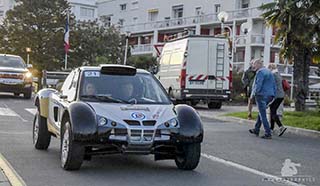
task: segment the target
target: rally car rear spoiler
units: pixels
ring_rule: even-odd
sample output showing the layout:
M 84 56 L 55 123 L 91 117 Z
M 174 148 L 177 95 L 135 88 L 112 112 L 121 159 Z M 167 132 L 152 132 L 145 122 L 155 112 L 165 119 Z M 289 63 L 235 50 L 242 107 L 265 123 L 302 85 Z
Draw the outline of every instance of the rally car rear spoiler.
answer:
M 102 74 L 113 75 L 124 75 L 133 76 L 135 75 L 137 70 L 135 69 L 137 68 L 129 66 L 121 65 L 101 65 L 101 70 L 100 70 Z

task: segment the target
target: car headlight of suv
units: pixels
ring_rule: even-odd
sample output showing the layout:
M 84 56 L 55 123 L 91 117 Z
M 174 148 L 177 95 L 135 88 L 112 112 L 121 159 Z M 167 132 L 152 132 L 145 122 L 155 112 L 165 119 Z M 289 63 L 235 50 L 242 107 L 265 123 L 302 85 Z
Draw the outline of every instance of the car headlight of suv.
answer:
M 32 73 L 30 72 L 26 72 L 24 75 L 26 79 L 32 78 Z
M 174 119 L 171 119 L 163 124 L 167 127 L 171 127 L 169 126 L 173 127 L 177 127 L 178 125 L 178 120 L 176 118 L 172 118 Z

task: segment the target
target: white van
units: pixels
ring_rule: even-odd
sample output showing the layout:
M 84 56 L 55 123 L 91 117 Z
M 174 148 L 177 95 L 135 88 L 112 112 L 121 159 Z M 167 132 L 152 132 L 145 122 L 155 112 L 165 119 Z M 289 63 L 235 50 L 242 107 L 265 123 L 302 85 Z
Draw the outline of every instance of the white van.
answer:
M 214 108 L 218 109 L 222 107 L 222 102 L 230 99 L 230 88 L 232 85 L 232 67 L 228 55 L 229 47 L 227 39 L 208 36 L 187 36 L 189 37 L 182 38 L 167 42 L 164 46 L 160 56 L 160 66 L 157 77 L 168 92 L 170 96 L 178 101 L 186 102 L 195 105 L 201 101 L 207 103 L 209 108 Z

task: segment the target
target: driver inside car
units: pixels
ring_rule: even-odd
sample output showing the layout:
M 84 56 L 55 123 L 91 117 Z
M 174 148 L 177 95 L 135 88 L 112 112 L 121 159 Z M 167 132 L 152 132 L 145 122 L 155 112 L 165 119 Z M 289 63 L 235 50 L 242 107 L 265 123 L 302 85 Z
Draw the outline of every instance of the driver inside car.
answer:
M 126 100 L 130 100 L 130 99 L 134 98 L 133 95 L 134 87 L 132 83 L 128 82 L 126 83 L 121 84 L 120 88 L 120 92 L 122 96 L 122 99 Z
M 84 91 L 84 95 L 95 95 L 96 94 L 96 90 L 95 85 L 91 83 L 87 83 L 84 87 L 85 87 Z

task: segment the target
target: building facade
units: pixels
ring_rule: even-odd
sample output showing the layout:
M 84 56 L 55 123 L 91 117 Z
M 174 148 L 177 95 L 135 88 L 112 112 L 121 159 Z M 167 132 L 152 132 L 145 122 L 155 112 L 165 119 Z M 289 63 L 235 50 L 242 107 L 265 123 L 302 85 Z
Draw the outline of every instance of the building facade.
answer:
M 68 0 L 68 3 L 69 1 L 71 7 L 71 11 L 75 16 L 76 20 L 81 21 L 83 21 L 94 20 L 98 18 L 97 6 L 96 5 L 96 0 Z
M 274 42 L 275 29 L 266 27 L 264 20 L 260 17 L 261 11 L 257 9 L 261 4 L 270 2 L 273 0 L 229 0 L 227 1 L 217 0 L 139 0 L 97 0 L 98 12 L 98 16 L 105 26 L 118 25 L 123 33 L 130 33 L 130 44 L 134 46 L 131 51 L 133 55 L 146 54 L 155 54 L 154 45 L 163 43 L 166 36 L 189 30 L 198 35 L 216 35 L 221 34 L 221 23 L 218 18 L 218 13 L 225 10 L 228 14 L 228 20 L 223 24 L 228 28 L 229 34 L 233 42 L 234 47 L 233 64 L 235 70 L 242 71 L 247 68 L 251 59 L 256 58 L 262 58 L 266 64 L 271 63 L 282 63 L 279 59 L 278 55 L 280 46 Z M 247 35 L 240 30 L 241 24 L 247 22 L 252 25 L 252 29 Z

